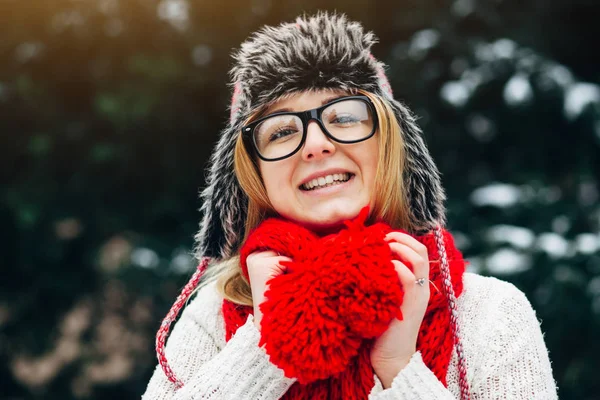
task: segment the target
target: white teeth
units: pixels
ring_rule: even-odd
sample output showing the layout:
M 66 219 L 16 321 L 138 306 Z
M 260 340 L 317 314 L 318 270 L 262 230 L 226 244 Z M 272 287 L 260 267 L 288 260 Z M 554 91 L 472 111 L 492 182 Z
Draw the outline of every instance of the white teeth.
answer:
M 322 177 L 316 178 L 302 185 L 301 184 L 301 188 L 305 190 L 310 190 L 316 188 L 331 186 L 337 184 L 345 182 L 349 180 L 352 174 L 346 173 L 342 173 L 340 174 L 333 174 Z

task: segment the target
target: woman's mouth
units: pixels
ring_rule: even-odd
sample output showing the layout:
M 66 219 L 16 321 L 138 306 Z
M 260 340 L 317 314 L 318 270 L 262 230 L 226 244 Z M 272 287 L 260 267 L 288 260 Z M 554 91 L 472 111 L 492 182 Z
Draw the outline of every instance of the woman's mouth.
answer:
M 341 173 L 337 174 L 332 174 L 317 178 L 303 184 L 300 187 L 301 190 L 310 191 L 337 185 L 344 183 L 351 179 L 354 174 L 348 173 Z

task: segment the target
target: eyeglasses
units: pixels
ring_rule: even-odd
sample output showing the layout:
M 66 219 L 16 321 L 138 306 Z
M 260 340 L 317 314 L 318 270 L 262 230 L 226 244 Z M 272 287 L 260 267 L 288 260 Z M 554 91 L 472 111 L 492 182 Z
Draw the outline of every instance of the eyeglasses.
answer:
M 377 128 L 377 116 L 373 103 L 365 96 L 347 96 L 332 101 L 318 108 L 299 112 L 279 112 L 261 118 L 249 124 L 242 128 L 242 135 L 247 146 L 250 141 L 259 158 L 265 161 L 276 161 L 288 158 L 300 150 L 306 141 L 308 123 L 314 119 L 328 138 L 340 143 L 347 144 L 357 143 L 368 139 L 373 136 Z

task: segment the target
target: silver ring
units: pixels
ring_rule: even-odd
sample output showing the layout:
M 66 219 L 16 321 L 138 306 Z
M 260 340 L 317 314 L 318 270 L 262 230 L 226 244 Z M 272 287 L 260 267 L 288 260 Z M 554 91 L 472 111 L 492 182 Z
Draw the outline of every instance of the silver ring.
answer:
M 423 286 L 424 286 L 427 280 L 424 278 L 420 278 L 415 281 L 416 283 L 417 284 L 422 287 Z

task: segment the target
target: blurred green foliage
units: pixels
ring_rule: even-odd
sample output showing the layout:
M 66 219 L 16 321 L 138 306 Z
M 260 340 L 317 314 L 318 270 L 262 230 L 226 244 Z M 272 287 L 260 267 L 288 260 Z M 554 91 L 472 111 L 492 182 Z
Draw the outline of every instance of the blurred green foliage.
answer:
M 206 163 L 218 133 L 226 121 L 230 92 L 227 84 L 231 50 L 261 25 L 291 20 L 300 13 L 323 9 L 343 11 L 380 36 L 374 55 L 385 62 L 396 97 L 405 101 L 418 115 L 448 193 L 449 224 L 474 271 L 512 281 L 527 294 L 541 320 L 562 399 L 599 399 L 600 344 L 600 212 L 598 183 L 600 171 L 600 66 L 594 57 L 600 32 L 600 4 L 591 1 L 437 0 L 412 1 L 302 2 L 261 0 L 214 2 L 178 0 L 108 0 L 33 2 L 6 0 L 0 3 L 0 231 L 2 247 L 0 254 L 0 393 L 7 399 L 132 398 L 141 395 L 154 366 L 153 334 L 194 267 L 190 253 L 199 218 L 197 192 L 202 187 Z

